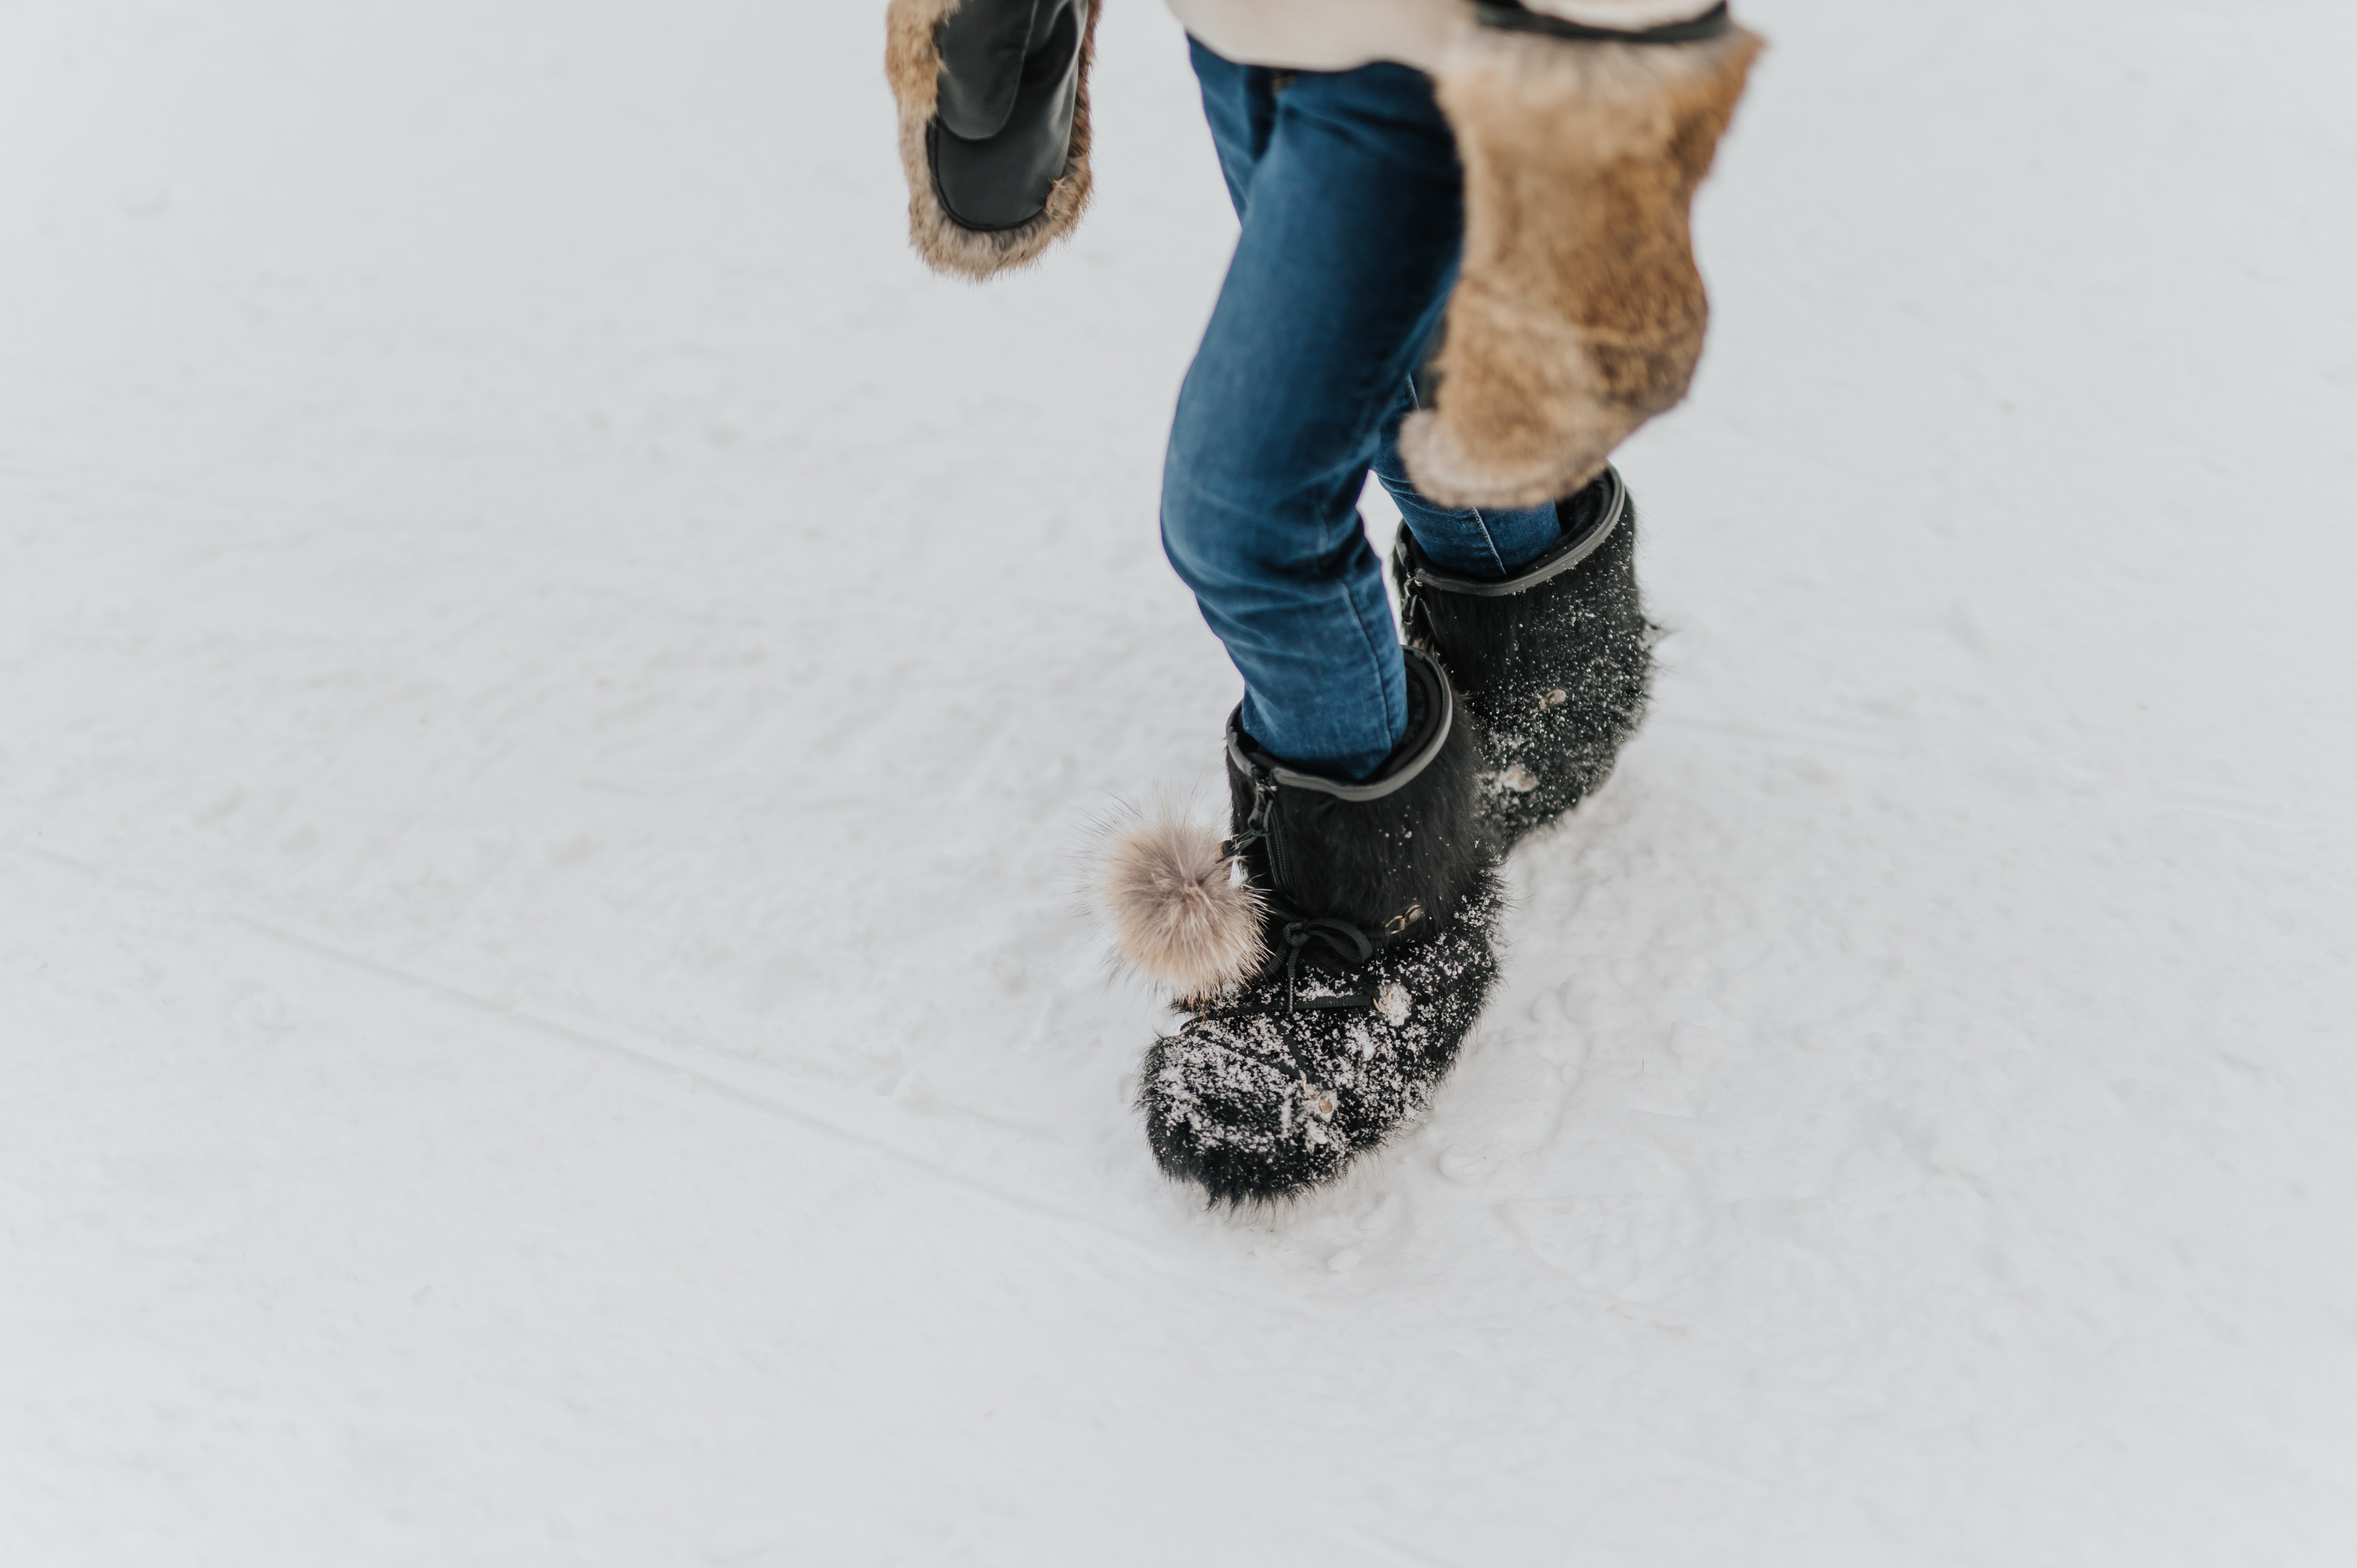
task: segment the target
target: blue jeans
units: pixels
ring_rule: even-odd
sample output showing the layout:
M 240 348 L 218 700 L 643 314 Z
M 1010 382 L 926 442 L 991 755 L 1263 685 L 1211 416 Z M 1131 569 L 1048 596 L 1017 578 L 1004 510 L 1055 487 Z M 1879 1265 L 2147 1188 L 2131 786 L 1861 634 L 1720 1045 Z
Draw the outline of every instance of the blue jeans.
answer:
M 1244 680 L 1243 727 L 1263 747 L 1303 769 L 1356 780 L 1372 773 L 1404 736 L 1407 712 L 1401 651 L 1378 562 L 1356 509 L 1370 467 L 1393 496 L 1421 548 L 1449 572 L 1500 580 L 1543 552 L 1560 533 L 1553 506 L 1511 511 L 1443 509 L 1415 492 L 1398 456 L 1395 432 L 1416 401 L 1415 377 L 1445 308 L 1461 252 L 1461 173 L 1452 135 L 1423 73 L 1384 63 L 1346 72 L 1286 74 L 1234 64 L 1192 43 L 1208 122 L 1243 231 L 1215 309 L 1181 392 L 1167 457 L 1161 513 L 1164 549 Z

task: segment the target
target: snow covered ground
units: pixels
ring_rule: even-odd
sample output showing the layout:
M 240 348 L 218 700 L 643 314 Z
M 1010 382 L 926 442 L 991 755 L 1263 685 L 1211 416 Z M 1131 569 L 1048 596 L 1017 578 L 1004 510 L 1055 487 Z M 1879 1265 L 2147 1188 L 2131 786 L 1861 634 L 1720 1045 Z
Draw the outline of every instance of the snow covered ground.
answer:
M 1148 0 L 1114 5 L 1102 33 L 1100 206 L 1042 270 L 982 292 L 928 277 L 905 252 L 875 4 L 16 0 L 0 16 L 0 1552 L 6 1564 L 2329 1564 L 2357 1561 L 2357 620 L 2356 12 L 2331 0 L 1745 4 L 1774 44 L 1700 211 L 1717 328 L 1692 403 L 1626 450 L 1667 665 L 1654 717 L 1602 796 L 1517 860 L 1507 983 L 1432 1119 L 1336 1191 L 1275 1216 L 1216 1216 L 1157 1177 L 1127 1104 L 1158 1010 L 1108 968 L 1080 897 L 1091 824 L 1116 796 L 1210 788 L 1233 678 L 1153 542 L 1166 413 L 1232 238 L 1174 25 Z

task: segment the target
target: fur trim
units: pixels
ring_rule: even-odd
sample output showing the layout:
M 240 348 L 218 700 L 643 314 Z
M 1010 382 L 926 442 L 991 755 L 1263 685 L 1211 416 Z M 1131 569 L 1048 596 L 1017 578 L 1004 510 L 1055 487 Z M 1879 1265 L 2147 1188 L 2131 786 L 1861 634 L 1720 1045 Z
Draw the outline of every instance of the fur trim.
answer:
M 1434 409 L 1410 416 L 1399 445 L 1417 490 L 1446 506 L 1529 507 L 1575 492 L 1597 476 L 1620 441 L 1684 397 L 1704 342 L 1708 304 L 1692 252 L 1688 211 L 1763 42 L 1739 27 L 1714 39 L 1674 47 L 1587 43 L 1491 30 L 1469 36 L 1450 50 L 1437 76 L 1438 98 L 1455 130 L 1466 171 L 1466 259 L 1448 312 Z
M 1073 231 L 1091 197 L 1089 81 L 1100 0 L 1091 0 L 1082 38 L 1079 89 L 1064 172 L 1051 188 L 1044 211 L 1028 222 L 1005 231 L 979 231 L 962 226 L 945 210 L 934 184 L 926 133 L 937 112 L 940 59 L 936 28 L 957 10 L 963 0 L 891 0 L 887 11 L 886 74 L 899 108 L 900 150 L 909 191 L 910 243 L 931 269 L 980 280 L 1035 262 L 1050 244 Z
M 1262 902 L 1256 890 L 1232 874 L 1217 832 L 1167 807 L 1130 821 L 1110 835 L 1097 877 L 1099 903 L 1122 960 L 1180 1000 L 1204 999 L 1223 993 L 1256 969 L 1264 957 Z

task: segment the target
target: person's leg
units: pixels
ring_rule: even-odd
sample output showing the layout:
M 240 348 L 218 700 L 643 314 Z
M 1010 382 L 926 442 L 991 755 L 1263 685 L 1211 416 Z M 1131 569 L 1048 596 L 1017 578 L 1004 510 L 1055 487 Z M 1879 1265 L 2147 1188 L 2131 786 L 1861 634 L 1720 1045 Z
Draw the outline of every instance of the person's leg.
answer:
M 1381 444 L 1372 467 L 1401 511 L 1404 522 L 1429 563 L 1448 573 L 1480 581 L 1502 581 L 1545 552 L 1563 532 L 1555 503 L 1523 509 L 1454 509 L 1442 507 L 1420 494 L 1414 487 L 1397 447 L 1398 430 L 1409 413 L 1424 406 L 1420 371 L 1412 374 L 1383 428 Z
M 1198 49 L 1206 105 L 1243 229 L 1227 280 L 1180 398 L 1164 483 L 1165 547 L 1246 681 L 1246 698 L 1227 725 L 1227 832 L 1164 818 L 1141 822 L 1110 845 L 1101 890 L 1122 956 L 1168 989 L 1189 1017 L 1147 1052 L 1139 1094 L 1149 1142 L 1164 1172 L 1230 1203 L 1281 1198 L 1331 1179 L 1422 1107 L 1479 1016 L 1497 970 L 1491 932 L 1501 896 L 1480 780 L 1480 740 L 1437 654 L 1404 649 L 1355 506 L 1394 404 L 1439 317 L 1459 247 L 1459 177 L 1453 140 L 1424 77 L 1397 67 L 1280 79 L 1242 71 Z
M 1407 414 L 1425 405 L 1415 371 L 1404 380 L 1397 400 L 1384 421 L 1372 467 L 1401 510 L 1405 520 L 1429 560 L 1445 569 L 1476 578 L 1503 577 L 1544 551 L 1560 533 L 1553 506 L 1503 511 L 1443 508 L 1416 492 L 1397 450 L 1397 432 Z M 1207 120 L 1233 205 L 1241 220 L 1245 214 L 1253 177 L 1270 143 L 1275 122 L 1277 72 L 1232 62 L 1189 40 Z
M 1238 64 L 1215 54 L 1189 38 L 1189 45 L 1206 118 L 1232 204 L 1240 220 L 1244 217 L 1252 177 L 1267 148 L 1275 126 L 1276 73 L 1265 68 Z
M 1162 516 L 1165 549 L 1244 679 L 1243 727 L 1258 745 L 1298 768 L 1353 779 L 1372 772 L 1401 737 L 1408 717 L 1401 654 L 1378 560 L 1364 536 L 1355 502 L 1391 413 L 1443 310 L 1460 242 L 1460 178 L 1452 135 L 1422 74 L 1394 65 L 1281 80 L 1254 75 L 1196 47 L 1208 111 L 1243 228 L 1205 338 L 1182 388 L 1166 468 Z

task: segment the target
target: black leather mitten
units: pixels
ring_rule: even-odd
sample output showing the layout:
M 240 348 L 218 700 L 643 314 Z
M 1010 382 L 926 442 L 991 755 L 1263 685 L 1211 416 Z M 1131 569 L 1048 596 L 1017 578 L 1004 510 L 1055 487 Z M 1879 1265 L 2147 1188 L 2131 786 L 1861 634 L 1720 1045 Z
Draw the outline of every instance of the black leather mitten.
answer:
M 1090 194 L 1087 79 L 1096 13 L 1095 0 L 893 0 L 888 11 L 888 74 L 899 107 L 901 147 L 909 185 L 911 244 L 934 269 L 981 278 L 1029 262 L 1074 227 Z

